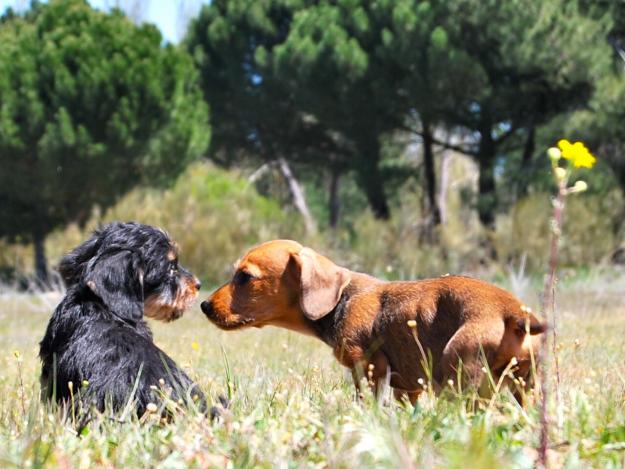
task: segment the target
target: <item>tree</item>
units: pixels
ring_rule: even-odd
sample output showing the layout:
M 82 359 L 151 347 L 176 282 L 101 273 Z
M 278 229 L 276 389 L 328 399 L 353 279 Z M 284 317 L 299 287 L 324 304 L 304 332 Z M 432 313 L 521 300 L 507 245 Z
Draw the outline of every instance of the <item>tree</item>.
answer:
M 498 159 L 506 151 L 525 149 L 525 161 L 532 157 L 535 129 L 559 114 L 585 106 L 592 93 L 598 62 L 604 61 L 606 44 L 602 32 L 606 27 L 606 21 L 587 17 L 581 13 L 576 2 L 560 0 L 542 1 L 511 0 L 506 2 L 491 0 L 459 0 L 451 3 L 446 24 L 452 45 L 470 56 L 473 62 L 463 75 L 479 81 L 479 85 L 467 99 L 447 110 L 446 125 L 462 127 L 476 136 L 474 144 L 460 149 L 465 153 L 474 157 L 480 167 L 478 212 L 483 225 L 490 227 L 494 222 L 497 199 L 495 177 Z
M 462 75 L 469 57 L 450 46 L 444 26 L 450 2 L 415 0 L 380 1 L 353 0 L 348 1 L 314 4 L 295 13 L 287 39 L 275 48 L 275 63 L 301 108 L 312 114 L 321 122 L 340 133 L 355 148 L 348 162 L 376 217 L 385 219 L 390 215 L 386 192 L 392 176 L 383 168 L 381 138 L 408 129 L 419 134 L 423 142 L 426 195 L 433 225 L 441 221 L 436 197 L 434 155 L 434 131 L 441 124 L 446 110 L 463 100 L 472 77 Z
M 602 1 L 600 2 L 586 2 L 587 14 L 598 19 L 608 16 L 611 24 L 609 28 L 605 28 L 603 37 L 610 46 L 611 50 L 607 60 L 597 61 L 595 76 L 597 77 L 594 93 L 587 107 L 571 115 L 566 122 L 568 132 L 573 136 L 578 136 L 595 149 L 598 155 L 609 164 L 622 189 L 625 190 L 625 129 L 623 122 L 625 115 L 625 3 Z
M 338 208 L 337 195 L 339 178 L 345 171 L 353 172 L 375 215 L 382 219 L 390 216 L 386 188 L 397 176 L 406 177 L 408 172 L 383 167 L 382 137 L 402 128 L 417 104 L 422 115 L 427 117 L 426 131 L 430 131 L 438 118 L 437 105 L 449 100 L 461 79 L 448 72 L 453 69 L 445 50 L 445 35 L 435 23 L 446 10 L 439 8 L 434 15 L 429 1 L 405 0 L 398 2 L 340 2 L 336 4 L 296 1 L 251 2 L 247 0 L 213 2 L 204 8 L 190 29 L 186 43 L 201 72 L 206 99 L 211 103 L 214 135 L 211 157 L 226 164 L 246 155 L 256 155 L 268 161 L 279 157 L 323 168 L 330 174 L 329 199 L 331 225 L 336 223 Z M 429 204 L 437 221 L 432 145 L 428 143 L 426 150 L 426 169 Z M 430 73 L 424 81 L 419 75 L 423 69 Z M 424 58 L 431 63 L 420 66 Z M 428 79 L 432 86 L 423 86 Z
M 273 71 L 273 49 L 286 39 L 295 13 L 305 7 L 305 2 L 286 0 L 259 2 L 247 0 L 217 0 L 203 7 L 198 17 L 191 22 L 184 43 L 199 70 L 205 99 L 210 103 L 213 134 L 210 156 L 214 161 L 226 166 L 246 160 L 274 163 L 283 169 L 285 161 L 294 162 L 340 172 L 345 170 L 345 151 L 335 133 L 312 115 L 303 111 L 297 104 L 286 80 Z
M 471 66 L 471 60 L 468 55 L 450 43 L 445 21 L 449 13 L 449 2 L 442 0 L 404 0 L 393 2 L 380 2 L 378 8 L 390 9 L 388 17 L 393 19 L 383 27 L 381 34 L 381 43 L 377 48 L 377 56 L 383 55 L 393 68 L 402 72 L 393 74 L 395 81 L 388 84 L 398 91 L 398 98 L 408 105 L 404 119 L 407 130 L 421 138 L 423 157 L 425 194 L 430 213 L 430 226 L 436 226 L 442 221 L 436 189 L 435 152 L 436 140 L 435 135 L 437 130 L 445 127 L 445 113 L 467 99 L 478 84 L 472 75 L 466 73 Z
M 37 277 L 45 283 L 47 274 L 44 241 L 50 231 L 71 221 L 85 222 L 95 204 L 105 209 L 136 184 L 166 184 L 182 170 L 189 161 L 201 155 L 208 145 L 209 134 L 207 107 L 202 100 L 195 71 L 187 55 L 170 46 L 162 47 L 160 32 L 152 25 L 135 26 L 117 9 L 108 14 L 95 11 L 84 0 L 53 0 L 46 4 L 34 3 L 32 9 L 19 16 L 9 11 L 0 23 L 0 128 L 0 235 L 17 241 L 34 243 Z
M 290 86 L 289 91 L 295 96 L 298 106 L 315 116 L 318 120 L 344 137 L 354 147 L 348 163 L 375 216 L 382 219 L 389 219 L 390 213 L 385 186 L 385 178 L 380 166 L 381 160 L 381 136 L 400 128 L 403 114 L 394 85 L 398 70 L 381 54 L 377 54 L 377 47 L 381 45 L 383 28 L 391 21 L 389 7 L 378 8 L 378 2 L 352 1 L 346 2 L 313 4 L 295 14 L 287 39 L 275 49 L 275 62 L 278 72 Z

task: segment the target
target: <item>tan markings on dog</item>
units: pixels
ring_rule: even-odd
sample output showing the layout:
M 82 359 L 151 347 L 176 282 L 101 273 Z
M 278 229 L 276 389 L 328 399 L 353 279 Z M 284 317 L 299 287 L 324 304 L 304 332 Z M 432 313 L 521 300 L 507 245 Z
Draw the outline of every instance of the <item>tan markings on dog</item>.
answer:
M 181 287 L 178 289 L 175 297 L 171 299 L 164 294 L 154 294 L 147 297 L 144 302 L 144 315 L 151 318 L 167 322 L 172 321 L 181 317 L 185 310 L 189 308 L 198 296 L 197 279 L 190 277 L 186 277 L 181 280 Z
M 464 384 L 479 387 L 483 380 L 482 357 L 486 357 L 487 365 L 496 372 L 502 372 L 512 359 L 517 360 L 515 371 L 525 382 L 529 382 L 530 347 L 537 356 L 538 335 L 546 329 L 524 304 L 509 293 L 493 285 L 470 278 L 449 276 L 413 282 L 384 282 L 368 275 L 347 270 L 311 249 L 291 240 L 275 240 L 257 246 L 240 258 L 236 265 L 232 281 L 217 289 L 202 305 L 202 310 L 213 323 L 226 330 L 273 325 L 316 336 L 331 346 L 338 361 L 351 369 L 357 387 L 361 376 L 371 382 L 374 389 L 389 376 L 398 398 L 408 398 L 413 402 L 422 390 L 427 374 L 423 367 L 423 349 L 428 356 L 434 379 L 430 385 L 437 391 L 455 379 L 460 361 Z M 530 335 L 521 327 L 527 318 Z M 414 321 L 416 328 L 406 327 L 407 321 Z

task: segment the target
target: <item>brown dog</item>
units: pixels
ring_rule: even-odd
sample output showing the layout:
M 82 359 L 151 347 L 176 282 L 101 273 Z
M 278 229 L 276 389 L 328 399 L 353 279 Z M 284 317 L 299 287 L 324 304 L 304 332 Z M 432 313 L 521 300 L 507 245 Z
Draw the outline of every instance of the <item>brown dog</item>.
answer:
M 496 381 L 515 358 L 514 374 L 528 383 L 533 353 L 538 347 L 537 335 L 545 331 L 545 326 L 513 295 L 493 285 L 472 278 L 448 276 L 436 279 L 406 282 L 387 282 L 337 266 L 327 258 L 291 240 L 274 240 L 253 248 L 237 264 L 233 279 L 213 293 L 200 307 L 206 316 L 221 329 L 232 330 L 247 327 L 278 326 L 315 336 L 331 346 L 338 361 L 351 369 L 357 385 L 365 370 L 373 389 L 389 375 L 397 398 L 404 395 L 414 402 L 423 388 L 422 384 L 427 381 L 429 368 L 434 389 L 438 390 L 445 384 L 461 375 L 464 383 L 479 386 L 484 374 L 483 367 L 485 358 Z

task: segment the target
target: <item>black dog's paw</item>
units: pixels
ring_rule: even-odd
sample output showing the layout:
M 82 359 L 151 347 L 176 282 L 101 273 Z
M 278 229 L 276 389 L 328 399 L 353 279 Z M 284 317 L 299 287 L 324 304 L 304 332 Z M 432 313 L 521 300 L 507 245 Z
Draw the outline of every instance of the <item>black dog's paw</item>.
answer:
M 224 395 L 218 395 L 219 406 L 212 406 L 209 413 L 211 421 L 222 417 L 224 413 L 229 407 L 230 403 L 228 399 Z

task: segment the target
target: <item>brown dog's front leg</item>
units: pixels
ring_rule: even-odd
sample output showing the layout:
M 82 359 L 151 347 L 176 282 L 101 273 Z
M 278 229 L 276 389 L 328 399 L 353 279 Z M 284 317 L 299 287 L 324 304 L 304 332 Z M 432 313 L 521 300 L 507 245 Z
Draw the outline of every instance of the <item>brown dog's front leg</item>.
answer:
M 354 365 L 352 368 L 352 375 L 357 391 L 361 397 L 361 380 L 364 378 L 374 394 L 377 397 L 382 384 L 386 380 L 388 372 L 390 371 L 388 360 L 383 352 L 377 351 L 369 359 L 365 359 L 364 357 L 354 361 Z

